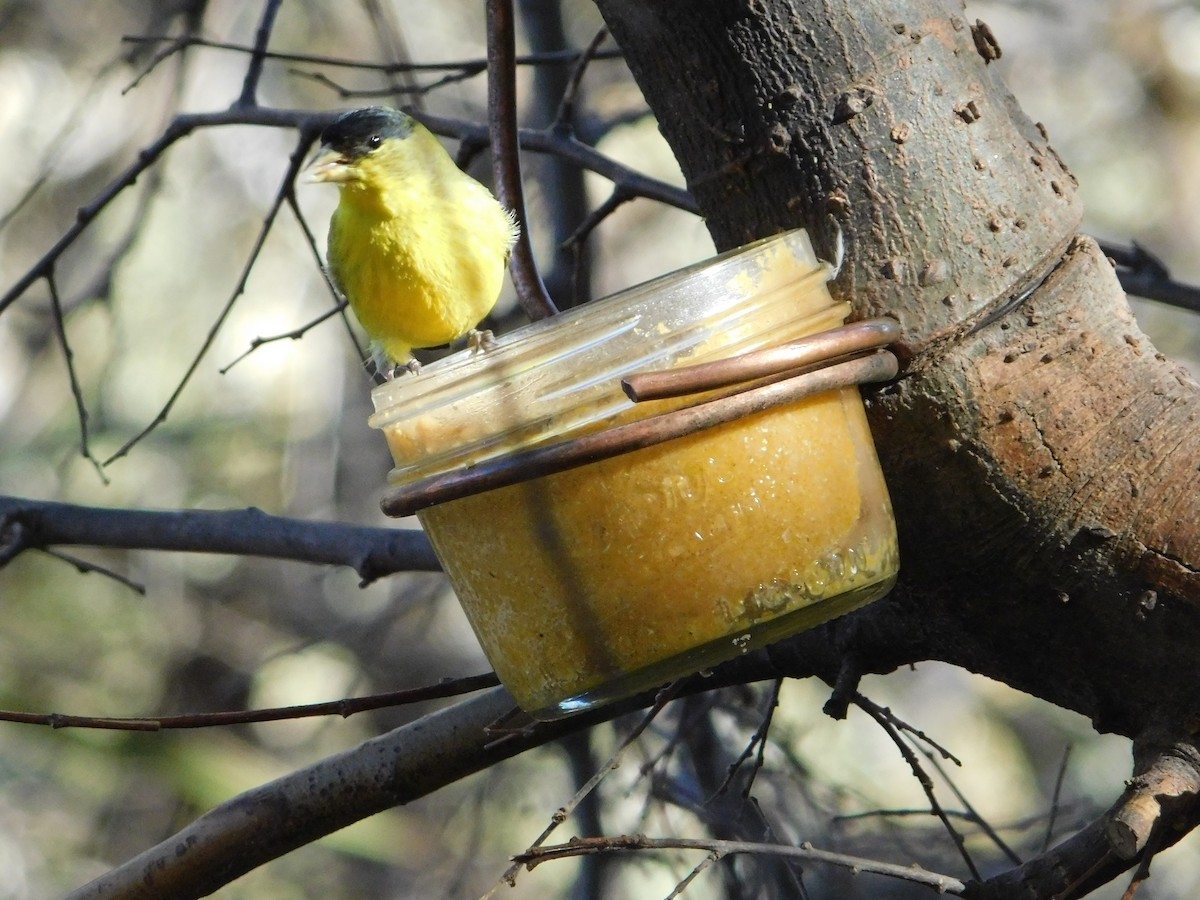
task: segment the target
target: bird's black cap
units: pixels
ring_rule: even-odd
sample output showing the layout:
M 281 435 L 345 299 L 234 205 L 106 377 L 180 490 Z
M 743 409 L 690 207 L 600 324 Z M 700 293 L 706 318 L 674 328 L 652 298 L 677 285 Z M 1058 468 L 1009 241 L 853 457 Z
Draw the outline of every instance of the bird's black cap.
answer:
M 369 107 L 348 112 L 329 125 L 321 135 L 322 144 L 349 158 L 360 158 L 369 154 L 389 138 L 406 138 L 412 133 L 413 120 L 403 112 L 385 107 Z

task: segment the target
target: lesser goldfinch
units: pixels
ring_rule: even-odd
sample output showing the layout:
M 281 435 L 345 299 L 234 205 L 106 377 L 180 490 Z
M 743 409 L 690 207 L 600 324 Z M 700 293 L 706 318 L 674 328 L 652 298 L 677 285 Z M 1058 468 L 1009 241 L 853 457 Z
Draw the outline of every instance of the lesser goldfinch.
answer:
M 515 220 L 484 186 L 459 169 L 435 136 L 412 117 L 390 108 L 374 107 L 352 111 L 340 117 L 321 134 L 321 146 L 309 168 L 312 181 L 336 183 L 341 198 L 330 222 L 327 257 L 330 274 L 370 339 L 377 370 L 391 378 L 393 363 L 406 364 L 410 371 L 420 371 L 411 349 L 442 345 L 472 333 L 494 306 L 517 231 Z

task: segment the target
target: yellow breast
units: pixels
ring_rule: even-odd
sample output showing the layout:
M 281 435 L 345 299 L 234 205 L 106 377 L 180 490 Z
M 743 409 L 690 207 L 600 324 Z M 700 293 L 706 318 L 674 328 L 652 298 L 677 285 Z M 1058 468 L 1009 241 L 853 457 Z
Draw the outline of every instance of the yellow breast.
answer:
M 465 335 L 490 312 L 501 289 L 505 266 L 515 233 L 511 217 L 483 186 L 460 171 L 428 132 L 402 142 L 403 158 L 382 155 L 363 162 L 362 182 L 342 187 L 340 202 L 330 224 L 328 255 L 331 273 L 369 337 L 395 361 L 408 359 L 411 349 L 445 344 Z M 445 159 L 420 159 L 421 154 L 434 151 Z M 425 138 L 435 146 L 422 146 Z

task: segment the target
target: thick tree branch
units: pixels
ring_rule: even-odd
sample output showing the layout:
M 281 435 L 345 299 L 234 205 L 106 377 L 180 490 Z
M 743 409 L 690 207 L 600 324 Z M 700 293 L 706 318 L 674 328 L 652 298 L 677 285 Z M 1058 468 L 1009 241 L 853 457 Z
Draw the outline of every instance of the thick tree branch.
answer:
M 359 574 L 364 584 L 400 571 L 441 571 L 424 532 L 395 528 L 375 528 L 324 522 L 313 522 L 269 515 L 257 509 L 218 511 L 155 511 L 100 508 L 0 497 L 0 566 L 26 549 L 76 545 L 110 548 L 214 553 L 287 559 L 317 564 L 350 566 Z

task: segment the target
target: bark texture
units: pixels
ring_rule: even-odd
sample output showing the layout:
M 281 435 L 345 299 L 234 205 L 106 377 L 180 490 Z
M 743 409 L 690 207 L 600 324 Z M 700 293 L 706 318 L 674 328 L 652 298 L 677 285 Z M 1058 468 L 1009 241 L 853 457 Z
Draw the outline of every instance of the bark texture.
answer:
M 931 637 L 919 643 L 929 652 L 1090 715 L 1100 728 L 1135 736 L 1150 722 L 1194 708 L 1200 681 L 1168 679 L 1166 673 L 1200 650 L 1200 559 L 1197 388 L 1180 369 L 1156 353 L 1134 323 L 1111 267 L 1088 239 L 1076 236 L 1081 213 L 1072 178 L 1038 127 L 1027 122 L 1006 90 L 992 78 L 976 39 L 981 29 L 940 3 L 707 0 L 689 5 L 687 17 L 666 1 L 601 0 L 600 4 L 680 161 L 721 248 L 800 224 L 814 230 L 830 256 L 839 228 L 847 246 L 847 266 L 835 287 L 862 315 L 895 314 L 906 327 L 906 369 L 899 382 L 872 397 L 872 420 L 901 523 L 907 620 Z
M 892 597 L 771 651 L 782 672 L 816 669 L 837 686 L 831 708 L 836 714 L 860 674 L 931 658 L 952 662 L 1089 716 L 1096 727 L 1175 749 L 1138 761 L 1138 773 L 1195 752 L 1200 694 L 1193 661 L 1200 653 L 1200 391 L 1182 369 L 1158 354 L 1134 322 L 1111 266 L 1090 239 L 1077 235 L 1082 213 L 1072 175 L 1050 146 L 1044 128 L 1030 123 L 988 67 L 998 48 L 988 27 L 935 0 L 697 0 L 683 14 L 670 0 L 598 0 L 722 249 L 794 226 L 807 226 L 829 259 L 843 235 L 847 262 L 833 292 L 853 301 L 858 316 L 892 314 L 906 327 L 902 377 L 870 398 L 871 419 L 901 530 L 902 576 Z M 1152 830 L 1178 835 L 1196 823 L 1195 791 L 1166 795 L 1151 788 L 1157 818 L 1135 815 L 1127 798 L 1061 856 L 1010 874 L 993 896 L 1039 896 L 1082 889 L 1079 872 L 1119 871 L 1144 850 Z M 1114 838 L 1132 820 L 1139 837 Z

